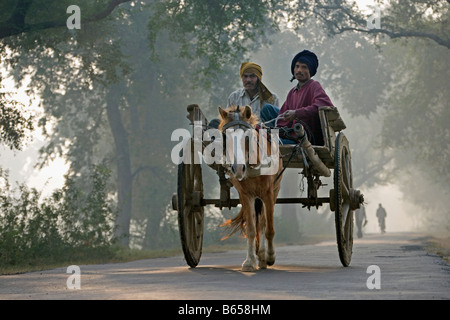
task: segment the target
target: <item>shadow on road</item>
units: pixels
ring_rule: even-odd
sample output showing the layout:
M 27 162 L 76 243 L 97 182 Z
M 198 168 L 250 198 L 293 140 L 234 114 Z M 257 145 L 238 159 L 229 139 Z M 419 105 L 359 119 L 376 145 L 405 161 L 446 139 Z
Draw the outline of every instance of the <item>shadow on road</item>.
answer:
M 300 274 L 313 273 L 317 274 L 318 273 L 334 272 L 343 268 L 339 267 L 333 268 L 334 267 L 314 266 L 288 265 L 276 265 L 272 267 L 265 269 L 260 269 L 254 272 L 241 272 L 241 266 L 218 266 L 204 265 L 194 268 L 190 268 L 189 271 L 195 274 L 206 275 L 216 275 L 220 274 L 227 275 L 234 274 L 239 275 L 245 277 L 249 277 L 262 276 L 266 277 L 270 275 L 276 276 L 284 274 L 287 275 L 291 275 L 294 273 Z

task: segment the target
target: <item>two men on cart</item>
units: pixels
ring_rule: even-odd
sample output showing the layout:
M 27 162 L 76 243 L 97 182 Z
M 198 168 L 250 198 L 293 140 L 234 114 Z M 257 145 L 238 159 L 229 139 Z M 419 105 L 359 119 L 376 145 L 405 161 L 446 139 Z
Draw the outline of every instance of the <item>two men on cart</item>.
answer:
M 257 114 L 262 122 L 269 127 L 287 127 L 292 128 L 297 123 L 302 124 L 308 134 L 308 138 L 313 145 L 324 145 L 318 112 L 320 106 L 333 106 L 332 102 L 319 82 L 311 79 L 317 72 L 319 63 L 316 55 L 312 52 L 307 50 L 303 50 L 294 57 L 291 64 L 292 81 L 297 80 L 297 85 L 289 91 L 286 100 L 279 110 L 279 100 L 276 94 L 272 93 L 262 82 L 262 68 L 258 65 L 254 63 L 248 62 L 242 64 L 240 70 L 240 74 L 243 84 L 243 88 L 237 90 L 230 94 L 228 101 L 228 107 L 232 105 L 249 105 L 252 109 L 253 113 Z M 292 137 L 281 137 L 282 144 L 296 144 L 294 132 Z M 211 121 L 210 125 L 214 127 L 218 126 L 217 119 Z

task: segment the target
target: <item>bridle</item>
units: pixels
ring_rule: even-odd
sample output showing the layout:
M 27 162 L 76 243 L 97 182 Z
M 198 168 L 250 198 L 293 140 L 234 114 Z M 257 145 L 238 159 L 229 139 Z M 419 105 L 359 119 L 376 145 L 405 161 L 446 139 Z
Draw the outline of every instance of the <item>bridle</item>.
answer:
M 249 129 L 253 129 L 253 128 L 249 123 L 242 120 L 240 120 L 240 114 L 239 107 L 238 105 L 235 111 L 231 111 L 234 113 L 234 119 L 231 121 L 222 126 L 222 131 L 224 135 L 226 130 L 231 128 L 236 129 L 242 129 L 245 131 Z
M 224 144 L 223 146 L 226 153 L 228 149 L 227 144 L 228 138 L 231 138 L 233 142 L 229 141 L 232 143 L 229 147 L 233 146 L 233 154 L 234 159 L 233 164 L 229 166 L 233 169 L 236 164 L 236 159 L 238 152 L 238 146 L 237 141 L 233 140 L 237 138 L 234 134 L 238 131 L 243 130 L 241 131 L 244 135 L 247 142 L 249 138 L 246 136 L 246 132 L 251 132 L 255 128 L 249 123 L 240 119 L 240 108 L 238 105 L 235 111 L 230 111 L 230 115 L 232 112 L 233 120 L 223 125 L 222 130 L 222 136 Z M 247 161 L 248 161 L 247 156 L 245 156 L 244 171 L 246 167 L 247 168 L 253 168 L 253 166 L 249 165 Z M 228 165 L 225 166 L 228 167 Z
M 248 122 L 241 120 L 240 119 L 240 108 L 241 107 L 237 106 L 236 110 L 230 112 L 234 113 L 234 119 L 231 121 L 223 125 L 222 130 L 222 136 L 224 143 L 224 148 L 226 151 L 226 143 L 227 139 L 226 137 L 228 128 L 229 129 L 231 129 L 235 131 L 241 129 L 244 133 L 248 130 L 253 130 L 254 128 Z
M 227 129 L 231 129 L 236 130 L 240 129 L 244 131 L 244 135 L 247 130 L 251 130 L 257 134 L 255 143 L 257 148 L 258 152 L 261 147 L 258 136 L 257 130 L 252 125 L 247 122 L 240 120 L 239 106 L 237 106 L 236 111 L 230 111 L 234 113 L 234 119 L 228 123 L 224 124 L 222 128 L 222 132 L 224 144 L 224 148 L 226 149 L 226 133 Z M 259 176 L 262 168 L 262 166 L 260 162 L 253 164 L 247 163 L 247 177 L 255 176 Z M 250 140 L 247 140 L 250 147 L 251 143 Z M 247 139 L 251 138 L 248 135 L 246 138 Z

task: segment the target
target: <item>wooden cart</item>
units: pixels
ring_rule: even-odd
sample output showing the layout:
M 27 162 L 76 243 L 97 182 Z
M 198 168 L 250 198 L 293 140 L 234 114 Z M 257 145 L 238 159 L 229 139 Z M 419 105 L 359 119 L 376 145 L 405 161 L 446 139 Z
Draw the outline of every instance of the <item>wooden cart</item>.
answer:
M 295 152 L 301 149 L 298 145 L 281 145 L 280 149 L 285 168 L 299 168 L 307 180 L 307 195 L 303 198 L 278 198 L 276 204 L 299 203 L 308 208 L 321 206 L 328 203 L 335 214 L 335 220 L 337 243 L 340 260 L 343 266 L 349 266 L 352 257 L 353 239 L 353 212 L 364 202 L 363 195 L 357 190 L 353 189 L 351 158 L 349 143 L 343 132 L 346 127 L 336 108 L 328 107 L 320 107 L 319 113 L 324 140 L 324 146 L 313 146 L 304 152 Z M 200 260 L 202 252 L 204 221 L 204 206 L 213 205 L 220 208 L 228 208 L 235 207 L 240 203 L 239 199 L 232 199 L 230 195 L 231 184 L 222 165 L 218 164 L 209 165 L 218 175 L 220 186 L 220 195 L 218 199 L 208 199 L 204 198 L 201 162 L 198 153 L 193 146 L 195 142 L 193 138 L 188 141 L 191 146 L 191 159 L 197 159 L 188 163 L 181 163 L 178 167 L 178 179 L 177 190 L 172 199 L 172 208 L 178 212 L 179 231 L 182 247 L 187 264 L 191 267 L 196 267 Z M 194 130 L 199 130 L 203 132 L 209 129 L 208 121 L 197 105 L 189 105 L 187 109 L 188 113 L 187 117 Z M 331 170 L 333 170 L 333 188 L 329 190 L 329 197 L 318 197 L 318 188 L 323 187 L 320 177 L 331 177 Z M 209 143 L 202 140 L 202 146 L 206 147 Z

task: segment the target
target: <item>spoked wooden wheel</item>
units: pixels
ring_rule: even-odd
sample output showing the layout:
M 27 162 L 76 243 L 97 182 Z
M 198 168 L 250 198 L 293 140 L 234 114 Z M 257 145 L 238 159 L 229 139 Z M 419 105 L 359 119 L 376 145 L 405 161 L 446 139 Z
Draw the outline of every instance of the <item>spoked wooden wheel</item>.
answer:
M 198 265 L 202 252 L 204 213 L 204 207 L 200 205 L 203 197 L 203 186 L 201 165 L 194 162 L 194 154 L 192 151 L 191 163 L 179 163 L 178 172 L 177 203 L 179 230 L 182 247 L 187 264 L 194 269 Z
M 351 261 L 353 244 L 353 212 L 355 206 L 359 206 L 359 191 L 353 191 L 353 183 L 351 161 L 351 155 L 348 141 L 344 134 L 340 133 L 337 138 L 335 146 L 336 150 L 335 159 L 334 182 L 334 190 L 330 195 L 330 199 L 333 204 L 335 211 L 335 219 L 337 242 L 338 249 L 341 262 L 345 267 L 349 266 Z

